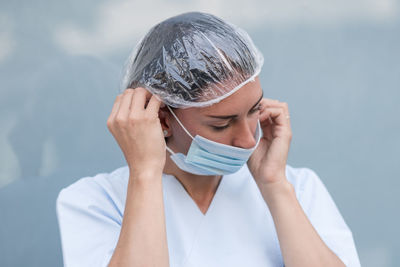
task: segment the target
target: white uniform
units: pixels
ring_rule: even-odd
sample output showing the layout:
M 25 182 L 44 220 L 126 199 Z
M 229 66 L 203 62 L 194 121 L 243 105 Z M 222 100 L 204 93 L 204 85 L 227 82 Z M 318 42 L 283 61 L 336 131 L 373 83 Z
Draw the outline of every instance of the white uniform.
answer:
M 162 178 L 170 267 L 225 267 L 246 266 L 255 267 L 284 266 L 283 260 L 272 216 L 246 164 L 237 172 L 223 177 L 206 215 L 201 212 L 197 205 L 174 176 L 164 174 Z M 129 173 L 129 169 L 126 165 L 110 173 L 100 173 L 93 177 L 85 177 L 60 191 L 57 201 L 57 212 L 61 235 L 63 257 L 65 266 L 107 266 L 118 240 L 123 217 Z M 315 172 L 308 168 L 296 168 L 286 165 L 286 174 L 288 181 L 294 185 L 297 197 L 303 209 L 316 230 L 327 245 L 348 267 L 356 267 L 360 264 L 351 231 L 343 219 L 332 198 Z

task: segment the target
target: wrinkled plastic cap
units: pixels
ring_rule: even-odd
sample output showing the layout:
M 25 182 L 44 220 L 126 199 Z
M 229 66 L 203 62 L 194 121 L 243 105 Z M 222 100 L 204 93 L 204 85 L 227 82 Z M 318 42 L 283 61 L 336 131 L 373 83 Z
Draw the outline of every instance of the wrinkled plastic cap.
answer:
M 202 107 L 208 106 L 218 102 L 232 94 L 248 82 L 253 80 L 259 74 L 264 61 L 263 55 L 256 47 L 247 33 L 243 30 L 213 15 L 199 12 L 188 12 L 169 18 L 152 27 L 149 31 L 139 42 L 129 57 L 125 67 L 125 74 L 121 83 L 121 91 L 130 88 L 143 87 L 160 98 L 166 104 L 175 108 Z

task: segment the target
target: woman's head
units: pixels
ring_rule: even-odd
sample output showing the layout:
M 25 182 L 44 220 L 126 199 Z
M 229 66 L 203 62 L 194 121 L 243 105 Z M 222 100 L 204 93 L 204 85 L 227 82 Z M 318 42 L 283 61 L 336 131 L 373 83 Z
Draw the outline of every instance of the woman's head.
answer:
M 210 14 L 197 12 L 189 12 L 172 17 L 159 23 L 150 29 L 148 33 L 144 36 L 130 56 L 126 66 L 125 75 L 122 82 L 122 89 L 139 87 L 144 87 L 161 98 L 164 103 L 172 107 L 179 108 L 202 107 L 209 106 L 220 101 L 233 93 L 259 74 L 263 61 L 263 56 L 254 45 L 247 33 L 234 25 L 228 23 L 217 17 Z
M 198 135 L 223 144 L 245 148 L 253 147 L 256 141 L 254 137 L 258 119 L 258 102 L 262 96 L 262 91 L 258 77 L 264 60 L 261 54 L 245 31 L 210 14 L 197 12 L 189 12 L 172 17 L 157 24 L 143 37 L 129 57 L 121 89 L 143 87 L 160 98 L 164 104 L 173 108 L 174 112 L 192 136 Z M 175 151 L 186 153 L 190 146 L 192 139 L 179 124 L 166 107 L 160 109 L 159 116 L 163 129 L 168 132 L 166 139 L 168 146 Z

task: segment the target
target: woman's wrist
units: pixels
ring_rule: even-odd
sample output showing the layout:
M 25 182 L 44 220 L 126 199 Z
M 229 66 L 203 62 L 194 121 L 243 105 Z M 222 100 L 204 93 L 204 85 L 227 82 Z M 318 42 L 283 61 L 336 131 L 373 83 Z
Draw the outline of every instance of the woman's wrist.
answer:
M 138 183 L 147 183 L 147 182 L 151 183 L 159 181 L 161 181 L 162 177 L 162 170 L 157 169 L 153 168 L 153 169 L 140 170 L 132 171 L 130 172 L 129 179 L 130 181 Z
M 266 184 L 266 183 L 258 185 L 263 196 L 268 205 L 272 204 L 279 200 L 288 196 L 295 196 L 295 191 L 293 186 L 285 177 L 284 179 L 280 179 L 280 181 Z

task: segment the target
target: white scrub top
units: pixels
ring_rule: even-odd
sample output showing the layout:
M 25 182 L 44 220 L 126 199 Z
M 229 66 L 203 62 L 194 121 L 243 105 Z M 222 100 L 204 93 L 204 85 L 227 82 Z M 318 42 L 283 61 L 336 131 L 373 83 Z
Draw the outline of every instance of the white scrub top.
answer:
M 212 201 L 205 215 L 201 211 L 179 181 L 172 175 L 163 174 L 162 179 L 170 267 L 233 267 L 238 266 L 261 267 L 284 266 L 283 260 L 272 216 L 247 166 L 245 164 L 237 173 L 223 176 Z M 57 200 L 57 213 L 61 236 L 64 266 L 107 266 L 118 241 L 124 210 L 130 169 L 126 166 L 117 169 L 110 173 L 101 173 L 91 177 L 84 177 L 60 191 Z M 297 198 L 308 218 L 327 246 L 349 267 L 356 267 L 360 264 L 352 234 L 325 186 L 315 172 L 308 168 L 296 168 L 286 165 L 286 177 L 294 186 Z

